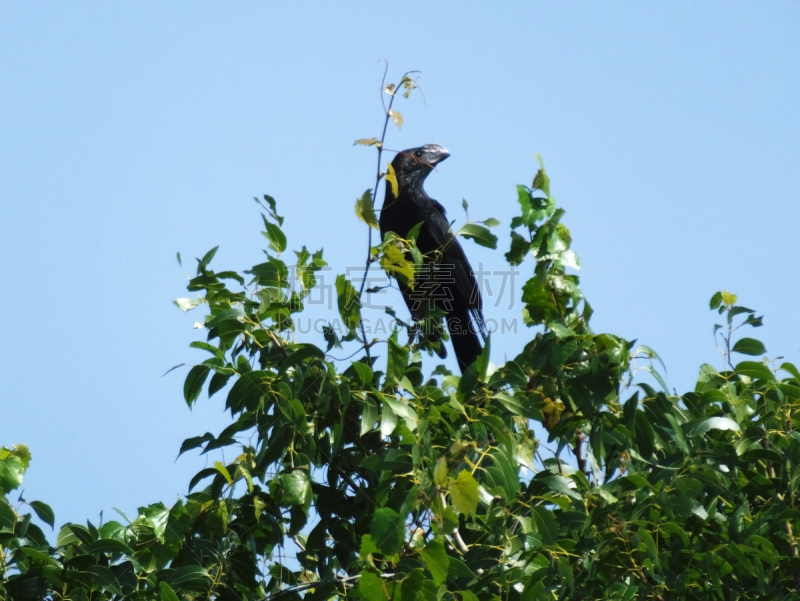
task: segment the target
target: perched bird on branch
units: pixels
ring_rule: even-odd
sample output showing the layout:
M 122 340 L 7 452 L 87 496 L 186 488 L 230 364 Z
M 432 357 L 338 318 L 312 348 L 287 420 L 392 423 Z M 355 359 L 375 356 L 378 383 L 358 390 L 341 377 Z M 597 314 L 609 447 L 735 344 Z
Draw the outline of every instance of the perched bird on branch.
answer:
M 385 198 L 379 220 L 381 236 L 391 231 L 404 239 L 417 224 L 422 224 L 416 240 L 418 248 L 425 256 L 425 265 L 414 274 L 413 290 L 398 279 L 399 287 L 414 320 L 419 323 L 431 309 L 439 309 L 444 313 L 455 353 L 462 372 L 473 363 L 482 350 L 482 340 L 486 340 L 486 329 L 482 312 L 482 301 L 479 286 L 465 253 L 452 231 L 443 206 L 427 194 L 423 187 L 424 181 L 436 165 L 450 156 L 447 150 L 436 144 L 427 145 L 399 152 L 392 163 L 397 185 L 397 196 L 388 177 Z

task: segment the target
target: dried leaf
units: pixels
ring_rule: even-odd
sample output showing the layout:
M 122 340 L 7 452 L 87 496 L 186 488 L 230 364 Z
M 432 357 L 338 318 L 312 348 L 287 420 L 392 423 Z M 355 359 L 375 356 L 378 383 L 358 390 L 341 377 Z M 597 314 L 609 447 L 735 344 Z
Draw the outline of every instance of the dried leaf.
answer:
M 368 139 L 359 139 L 354 142 L 354 145 L 375 146 L 381 148 L 383 143 L 378 139 L 373 137 Z
M 401 113 L 391 110 L 393 111 L 389 111 L 389 115 L 399 128 L 401 128 L 403 124 L 403 118 L 401 114 Z
M 405 90 L 403 95 L 406 99 L 410 97 L 411 90 L 418 87 L 415 81 L 411 77 L 405 76 L 402 81 L 402 85 Z
M 383 88 L 383 91 L 390 95 L 394 95 L 395 93 L 395 85 L 390 83 Z

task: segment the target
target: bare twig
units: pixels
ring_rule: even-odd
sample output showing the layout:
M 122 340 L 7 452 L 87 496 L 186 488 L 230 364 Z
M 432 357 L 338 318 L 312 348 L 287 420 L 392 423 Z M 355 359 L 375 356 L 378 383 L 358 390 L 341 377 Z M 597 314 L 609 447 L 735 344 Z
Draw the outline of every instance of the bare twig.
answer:
M 385 64 L 385 68 L 382 80 L 380 96 L 385 115 L 383 127 L 380 142 L 377 146 L 377 160 L 376 179 L 372 194 L 372 203 L 374 207 L 377 198 L 378 188 L 382 176 L 381 167 L 383 148 L 389 122 L 392 116 L 392 107 L 397 94 L 405 81 L 412 74 L 420 72 L 415 70 L 406 72 L 402 77 L 399 84 L 395 86 L 387 107 L 383 94 L 386 88 L 386 78 L 388 71 L 388 62 L 384 58 Z M 364 290 L 369 269 L 371 265 L 375 260 L 372 255 L 372 227 L 368 225 L 368 249 L 364 272 L 359 292 L 359 300 L 362 297 Z M 368 362 L 370 359 L 370 345 L 367 343 L 365 327 L 362 319 L 359 325 L 366 355 Z

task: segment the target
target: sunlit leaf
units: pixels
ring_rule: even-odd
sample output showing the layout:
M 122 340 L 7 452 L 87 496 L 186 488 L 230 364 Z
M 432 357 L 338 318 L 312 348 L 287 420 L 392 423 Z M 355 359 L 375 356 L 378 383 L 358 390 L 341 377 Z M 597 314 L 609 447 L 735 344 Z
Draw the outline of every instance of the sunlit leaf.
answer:
M 437 536 L 430 540 L 420 554 L 426 566 L 431 574 L 435 585 L 440 586 L 444 581 L 448 574 L 449 560 L 441 538 Z
M 393 166 L 390 162 L 387 168 L 387 172 L 385 176 L 386 181 L 390 184 L 392 194 L 395 198 L 399 197 L 399 186 L 395 171 Z
M 442 485 L 445 481 L 447 477 L 448 473 L 447 462 L 444 457 L 440 457 L 437 461 L 435 465 L 434 472 L 434 483 L 437 485 Z
M 196 307 L 203 302 L 202 299 L 197 299 L 179 298 L 173 300 L 173 303 L 180 309 L 185 312 L 190 310 Z
M 727 417 L 719 416 L 700 419 L 689 422 L 683 427 L 688 435 L 702 434 L 712 430 L 727 430 L 740 431 L 740 426 L 733 420 Z
M 456 509 L 463 514 L 468 515 L 476 511 L 479 498 L 479 487 L 477 482 L 470 472 L 466 469 L 460 471 L 457 478 L 450 484 L 449 489 L 452 500 Z
M 374 210 L 371 189 L 367 189 L 362 196 L 356 201 L 355 210 L 359 219 L 371 227 L 377 229 L 379 228 L 377 219 Z
M 344 275 L 339 275 L 336 279 L 337 302 L 340 315 L 346 327 L 352 332 L 357 328 L 361 318 L 361 305 L 357 290 L 353 286 L 350 281 L 346 279 Z
M 361 597 L 367 601 L 387 601 L 388 597 L 384 586 L 384 580 L 378 575 L 365 569 L 361 574 L 358 584 L 358 591 Z
M 390 113 L 389 114 L 392 119 L 398 127 L 399 128 L 401 128 L 403 124 L 403 119 L 402 115 L 398 111 L 392 110 L 388 112 Z

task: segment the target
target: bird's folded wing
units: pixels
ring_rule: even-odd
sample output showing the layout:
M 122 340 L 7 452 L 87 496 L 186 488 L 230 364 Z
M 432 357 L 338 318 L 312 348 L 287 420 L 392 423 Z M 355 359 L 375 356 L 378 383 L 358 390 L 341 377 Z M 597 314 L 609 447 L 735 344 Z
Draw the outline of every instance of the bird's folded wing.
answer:
M 465 303 L 476 331 L 485 339 L 487 334 L 482 312 L 482 299 L 479 286 L 469 262 L 463 249 L 451 230 L 443 209 L 439 203 L 435 203 L 439 210 L 434 210 L 427 220 L 427 232 L 442 256 L 438 262 L 442 269 L 442 275 L 445 276 L 444 270 L 449 270 L 449 285 L 453 286 L 452 297 L 461 303 Z M 441 282 L 447 287 L 447 282 Z

